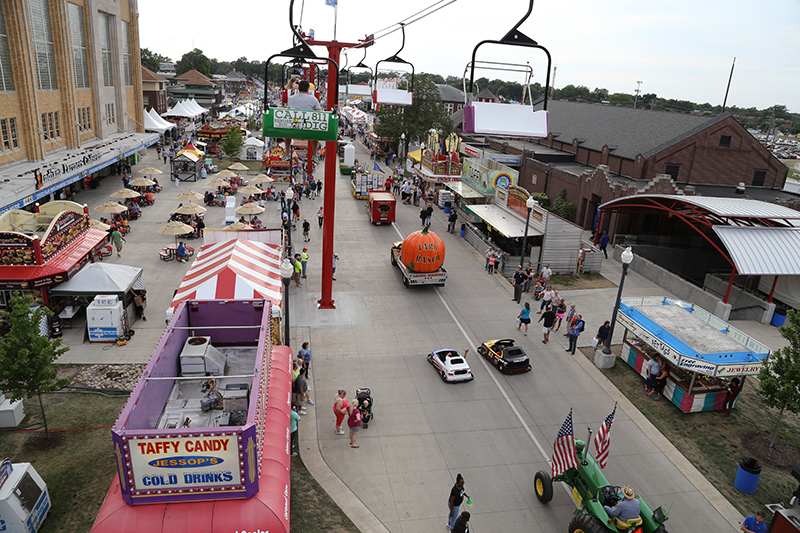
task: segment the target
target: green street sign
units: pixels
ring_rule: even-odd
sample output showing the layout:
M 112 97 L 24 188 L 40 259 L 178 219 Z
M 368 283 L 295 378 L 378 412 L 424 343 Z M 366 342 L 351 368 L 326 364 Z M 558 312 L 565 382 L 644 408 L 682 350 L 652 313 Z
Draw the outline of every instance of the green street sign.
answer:
M 331 112 L 298 110 L 283 108 L 268 108 L 263 116 L 263 133 L 264 137 L 287 138 L 306 140 L 337 141 L 339 117 Z

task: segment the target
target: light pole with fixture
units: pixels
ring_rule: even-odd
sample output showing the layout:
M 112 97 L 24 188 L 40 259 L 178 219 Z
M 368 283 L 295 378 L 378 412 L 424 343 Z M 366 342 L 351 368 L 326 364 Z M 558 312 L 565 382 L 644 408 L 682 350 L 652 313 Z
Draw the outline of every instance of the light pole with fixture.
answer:
M 289 288 L 294 271 L 294 267 L 288 257 L 281 262 L 280 270 L 284 285 L 283 305 L 284 323 L 284 345 L 288 347 L 290 346 L 290 341 L 289 334 L 290 328 L 289 319 Z
M 530 216 L 533 208 L 539 204 L 530 195 L 526 201 L 527 211 L 525 225 L 520 262 L 520 267 L 524 267 L 524 260 L 526 255 L 527 241 L 529 222 Z
M 627 247 L 621 254 L 622 268 L 622 273 L 615 305 L 612 316 L 611 324 L 605 346 L 602 351 L 605 354 L 611 354 L 612 352 L 610 348 L 615 326 L 617 316 L 620 304 L 625 279 L 630 264 L 634 257 L 631 247 Z
M 405 144 L 405 137 L 406 139 L 405 133 L 401 133 L 400 140 L 401 141 L 399 150 L 400 154 L 401 167 L 404 171 L 405 169 L 405 159 L 406 155 Z

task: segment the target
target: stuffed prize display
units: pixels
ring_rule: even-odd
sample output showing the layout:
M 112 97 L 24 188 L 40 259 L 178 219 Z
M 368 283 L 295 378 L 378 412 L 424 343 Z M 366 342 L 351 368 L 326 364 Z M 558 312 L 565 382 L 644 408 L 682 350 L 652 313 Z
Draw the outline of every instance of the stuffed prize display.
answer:
M 412 272 L 420 273 L 435 272 L 442 266 L 445 258 L 445 246 L 443 241 L 436 233 L 429 231 L 430 225 L 427 225 L 422 229 L 411 234 L 404 239 L 401 251 L 401 261 Z

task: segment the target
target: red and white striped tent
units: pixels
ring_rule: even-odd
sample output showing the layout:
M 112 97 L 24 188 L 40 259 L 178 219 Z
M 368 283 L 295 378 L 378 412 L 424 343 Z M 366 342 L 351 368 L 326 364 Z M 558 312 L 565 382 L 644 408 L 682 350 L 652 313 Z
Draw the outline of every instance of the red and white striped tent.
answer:
M 274 306 L 281 306 L 283 285 L 280 271 L 281 249 L 279 245 L 239 239 L 205 245 L 198 250 L 196 258 L 181 283 L 167 311 L 168 319 L 180 302 L 187 299 L 240 299 L 269 298 Z

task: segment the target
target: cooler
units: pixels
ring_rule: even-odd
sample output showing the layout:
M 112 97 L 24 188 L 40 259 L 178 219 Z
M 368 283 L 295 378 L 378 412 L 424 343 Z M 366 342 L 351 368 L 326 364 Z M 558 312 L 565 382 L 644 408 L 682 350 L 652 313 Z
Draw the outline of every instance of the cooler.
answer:
M 46 484 L 30 463 L 20 463 L 12 464 L 7 458 L 0 466 L 0 531 L 11 533 L 33 533 L 39 530 L 50 508 L 51 504 Z
M 86 309 L 88 334 L 90 342 L 104 342 L 113 341 L 125 334 L 127 327 L 123 304 L 116 295 L 97 295 Z

